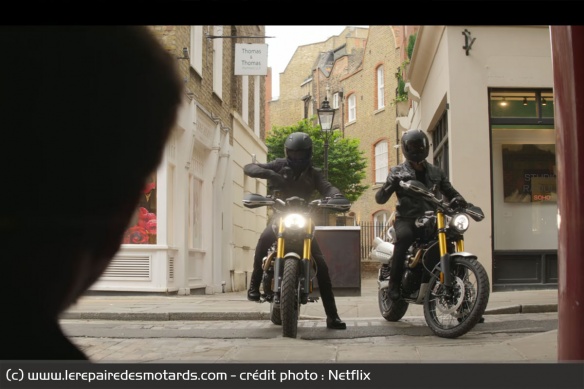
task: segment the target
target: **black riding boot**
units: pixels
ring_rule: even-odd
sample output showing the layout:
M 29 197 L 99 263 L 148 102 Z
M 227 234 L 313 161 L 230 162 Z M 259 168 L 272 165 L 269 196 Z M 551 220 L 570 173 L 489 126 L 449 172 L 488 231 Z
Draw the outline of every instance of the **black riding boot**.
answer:
M 326 322 L 327 328 L 331 329 L 335 329 L 342 330 L 346 329 L 346 323 L 341 320 L 338 314 L 334 296 L 330 284 L 326 284 L 321 288 L 320 292 L 325 312 L 327 316 Z
M 261 281 L 262 275 L 262 270 L 260 269 L 258 270 L 254 270 L 252 273 L 250 281 L 250 285 L 248 290 L 247 295 L 248 300 L 253 301 L 259 301 L 260 299 L 260 293 L 259 289 Z
M 400 283 L 398 282 L 392 282 L 390 279 L 389 284 L 389 298 L 393 301 L 398 301 L 401 297 L 400 287 Z
M 327 328 L 331 329 L 335 329 L 342 330 L 346 329 L 346 323 L 342 321 L 338 315 L 339 314 L 336 314 L 332 315 L 327 315 L 327 321 L 326 319 L 327 327 Z

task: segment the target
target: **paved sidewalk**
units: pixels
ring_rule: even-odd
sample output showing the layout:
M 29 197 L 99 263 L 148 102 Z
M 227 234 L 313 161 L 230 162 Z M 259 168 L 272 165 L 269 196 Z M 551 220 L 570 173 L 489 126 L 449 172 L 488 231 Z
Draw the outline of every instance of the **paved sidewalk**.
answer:
M 62 319 L 144 320 L 249 320 L 262 319 L 269 320 L 270 308 L 269 303 L 255 303 L 247 300 L 245 291 L 204 295 L 171 296 L 153 295 L 88 295 L 83 297 L 62 315 Z M 554 289 L 533 291 L 493 292 L 490 296 L 486 314 L 536 313 L 549 312 L 557 312 L 558 292 Z M 361 296 L 336 296 L 336 302 L 340 317 L 344 319 L 369 318 L 380 318 L 377 297 L 377 282 L 373 275 L 362 279 Z M 301 319 L 325 318 L 322 302 L 313 303 L 309 303 L 301 307 Z M 405 316 L 423 316 L 423 306 L 411 304 Z
M 457 339 L 446 339 L 433 336 L 409 337 L 405 344 L 403 338 L 391 336 L 357 339 L 340 339 L 312 340 L 283 338 L 281 334 L 270 339 L 207 339 L 187 336 L 179 339 L 94 339 L 90 337 L 77 337 L 73 340 L 87 352 L 93 361 L 126 360 L 153 362 L 173 360 L 207 362 L 247 362 L 251 361 L 308 362 L 399 362 L 414 363 L 437 362 L 472 362 L 489 363 L 512 362 L 557 362 L 557 329 L 545 332 L 509 335 L 504 332 L 473 333 Z M 245 291 L 207 295 L 171 296 L 150 295 L 146 296 L 94 295 L 85 296 L 61 316 L 66 319 L 139 320 L 145 321 L 168 320 L 266 320 L 269 324 L 269 303 L 247 302 Z M 503 322 L 515 314 L 557 312 L 558 290 L 491 292 L 485 318 L 487 322 Z M 368 324 L 366 319 L 381 319 L 377 303 L 377 285 L 375 277 L 367 277 L 362 280 L 361 296 L 336 296 L 340 317 L 348 323 Z M 381 321 L 388 327 L 410 325 L 424 320 L 422 306 L 411 304 L 402 322 L 392 323 Z M 301 319 L 323 319 L 316 326 L 324 326 L 324 310 L 320 301 L 302 306 Z M 183 323 L 186 332 L 188 324 Z

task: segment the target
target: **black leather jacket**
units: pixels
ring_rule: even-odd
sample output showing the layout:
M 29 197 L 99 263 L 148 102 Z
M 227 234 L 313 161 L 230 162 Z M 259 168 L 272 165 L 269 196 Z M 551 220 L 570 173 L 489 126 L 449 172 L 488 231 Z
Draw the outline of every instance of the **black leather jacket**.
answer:
M 252 163 L 244 166 L 244 173 L 249 176 L 259 178 L 268 179 L 268 186 L 270 190 L 278 189 L 280 191 L 278 197 L 283 198 L 298 196 L 310 202 L 315 191 L 319 192 L 323 197 L 331 197 L 336 194 L 341 194 L 340 190 L 325 180 L 320 171 L 311 165 L 304 170 L 296 173 L 289 167 L 287 159 L 283 158 L 279 158 L 267 163 Z M 285 182 L 276 189 L 273 178 L 274 174 L 285 176 Z
M 423 215 L 425 211 L 436 209 L 431 203 L 415 195 L 410 193 L 399 185 L 399 181 L 407 181 L 412 179 L 420 181 L 436 194 L 441 193 L 451 200 L 458 196 L 462 197 L 459 192 L 455 190 L 443 171 L 440 168 L 425 161 L 421 162 L 426 166 L 424 172 L 418 172 L 412 167 L 408 161 L 404 162 L 391 168 L 386 181 L 382 187 L 377 192 L 375 196 L 377 204 L 382 204 L 386 203 L 395 191 L 397 198 L 396 215 L 405 218 L 415 218 Z

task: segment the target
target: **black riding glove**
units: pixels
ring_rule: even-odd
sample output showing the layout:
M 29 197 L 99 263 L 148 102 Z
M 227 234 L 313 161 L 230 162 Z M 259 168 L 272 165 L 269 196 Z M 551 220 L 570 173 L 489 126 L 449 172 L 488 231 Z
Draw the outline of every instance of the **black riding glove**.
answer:
M 451 202 L 452 206 L 456 208 L 466 208 L 468 205 L 467 201 L 461 196 L 459 195 L 453 198 Z
M 386 192 L 393 192 L 399 186 L 399 182 L 402 181 L 406 182 L 412 180 L 413 178 L 409 173 L 402 171 L 396 173 L 392 173 L 388 175 L 387 179 L 382 188 Z

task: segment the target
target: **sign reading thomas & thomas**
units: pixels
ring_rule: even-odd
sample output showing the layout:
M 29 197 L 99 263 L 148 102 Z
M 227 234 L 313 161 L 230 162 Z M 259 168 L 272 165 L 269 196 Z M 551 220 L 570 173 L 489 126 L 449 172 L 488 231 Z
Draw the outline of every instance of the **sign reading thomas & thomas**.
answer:
M 235 44 L 235 75 L 267 75 L 267 68 L 268 48 L 268 44 Z

